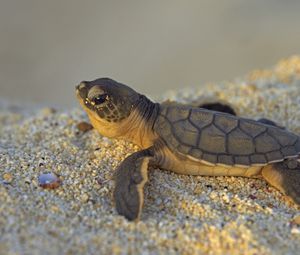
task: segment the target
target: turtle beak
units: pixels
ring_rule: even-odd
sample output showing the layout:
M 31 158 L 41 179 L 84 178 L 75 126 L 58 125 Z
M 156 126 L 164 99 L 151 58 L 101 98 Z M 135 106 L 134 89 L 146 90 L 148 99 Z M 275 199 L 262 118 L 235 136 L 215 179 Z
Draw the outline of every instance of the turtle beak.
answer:
M 76 86 L 76 92 L 77 96 L 81 97 L 81 99 L 85 99 L 87 96 L 88 92 L 88 88 L 86 82 L 82 81 L 79 85 Z

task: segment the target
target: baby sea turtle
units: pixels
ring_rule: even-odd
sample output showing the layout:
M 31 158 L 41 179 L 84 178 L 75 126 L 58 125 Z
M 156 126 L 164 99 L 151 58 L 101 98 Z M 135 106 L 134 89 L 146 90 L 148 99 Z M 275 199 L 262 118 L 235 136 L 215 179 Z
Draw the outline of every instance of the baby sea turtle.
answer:
M 230 114 L 194 107 L 176 104 L 162 104 L 154 103 L 129 87 L 108 78 L 102 78 L 90 82 L 84 81 L 77 86 L 76 92 L 81 105 L 87 113 L 93 126 L 103 135 L 108 137 L 125 139 L 138 145 L 142 149 L 126 158 L 116 170 L 114 196 L 117 212 L 130 220 L 139 219 L 142 210 L 144 197 L 144 186 L 148 179 L 148 166 L 152 165 L 181 174 L 219 176 L 262 177 L 270 184 L 291 198 L 296 204 L 300 205 L 300 136 L 271 124 L 238 117 Z

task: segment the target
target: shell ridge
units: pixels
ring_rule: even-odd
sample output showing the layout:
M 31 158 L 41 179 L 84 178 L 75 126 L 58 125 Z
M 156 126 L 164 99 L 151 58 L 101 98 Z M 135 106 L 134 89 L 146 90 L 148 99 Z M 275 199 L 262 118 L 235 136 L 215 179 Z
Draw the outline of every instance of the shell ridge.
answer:
M 175 129 L 174 125 L 171 125 L 172 134 L 179 143 L 186 146 L 190 147 L 192 146 L 188 144 L 181 140 L 176 133 L 174 129 Z
M 267 127 L 266 131 L 268 135 L 274 139 L 280 148 L 283 146 L 281 144 L 276 137 L 271 133 L 273 132 L 267 132 L 269 131 L 269 127 Z

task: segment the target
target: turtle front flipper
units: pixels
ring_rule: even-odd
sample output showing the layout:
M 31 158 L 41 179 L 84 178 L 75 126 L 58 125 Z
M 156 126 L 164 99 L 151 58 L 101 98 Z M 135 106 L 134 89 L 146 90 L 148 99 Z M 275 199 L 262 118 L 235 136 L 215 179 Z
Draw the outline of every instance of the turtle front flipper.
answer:
M 273 164 L 265 166 L 262 170 L 262 175 L 267 182 L 279 190 L 284 194 L 292 199 L 294 203 L 300 206 L 300 163 L 294 157 L 293 159 L 289 159 L 283 162 Z
M 129 220 L 135 220 L 139 219 L 143 205 L 144 197 L 144 186 L 148 179 L 148 166 L 149 162 L 152 157 L 151 149 L 144 150 L 134 153 L 125 159 L 116 170 L 115 177 L 115 185 L 114 196 L 116 208 L 117 212 L 121 215 L 125 216 Z

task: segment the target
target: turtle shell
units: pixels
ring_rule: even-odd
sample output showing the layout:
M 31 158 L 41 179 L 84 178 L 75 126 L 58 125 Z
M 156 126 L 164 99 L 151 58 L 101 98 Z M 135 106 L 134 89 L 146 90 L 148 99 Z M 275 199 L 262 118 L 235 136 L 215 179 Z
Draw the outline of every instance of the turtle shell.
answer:
M 238 117 L 224 113 L 212 111 L 200 108 L 196 108 L 179 105 L 160 106 L 160 111 L 154 126 L 155 131 L 165 143 L 171 151 L 186 155 L 193 159 L 202 161 L 210 164 L 235 165 L 245 166 L 256 165 L 265 165 L 269 163 L 280 162 L 287 158 L 294 157 L 300 154 L 300 137 L 284 129 L 274 126 L 248 119 Z

